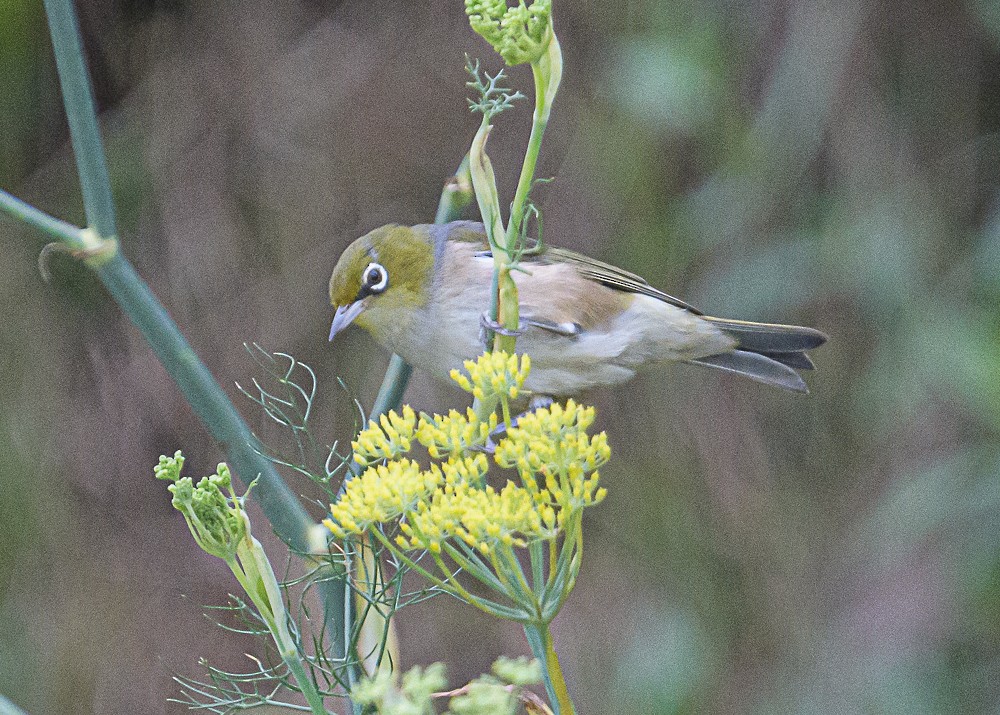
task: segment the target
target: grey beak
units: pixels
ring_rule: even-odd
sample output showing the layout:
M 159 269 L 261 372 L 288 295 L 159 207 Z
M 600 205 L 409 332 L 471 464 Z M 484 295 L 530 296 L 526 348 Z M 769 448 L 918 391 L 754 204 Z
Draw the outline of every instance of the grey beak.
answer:
M 337 334 L 352 323 L 365 308 L 363 300 L 359 300 L 352 303 L 338 307 L 332 322 L 329 337 L 331 342 Z

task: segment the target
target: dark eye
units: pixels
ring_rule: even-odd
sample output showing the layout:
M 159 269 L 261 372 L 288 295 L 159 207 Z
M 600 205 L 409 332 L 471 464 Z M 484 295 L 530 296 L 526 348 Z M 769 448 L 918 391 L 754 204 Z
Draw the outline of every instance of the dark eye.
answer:
M 383 292 L 386 288 L 388 284 L 388 274 L 385 268 L 380 264 L 372 262 L 368 265 L 363 273 L 362 286 L 363 291 L 370 294 L 375 294 Z

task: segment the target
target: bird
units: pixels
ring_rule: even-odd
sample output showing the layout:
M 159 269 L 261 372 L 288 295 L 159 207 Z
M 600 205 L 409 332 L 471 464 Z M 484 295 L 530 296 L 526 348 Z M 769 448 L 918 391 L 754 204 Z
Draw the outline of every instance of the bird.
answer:
M 511 271 L 519 295 L 519 325 L 516 331 L 516 351 L 530 356 L 531 369 L 524 386 L 531 394 L 550 399 L 574 397 L 593 388 L 624 383 L 647 365 L 672 361 L 707 366 L 801 394 L 809 391 L 799 372 L 815 368 L 807 352 L 827 342 L 827 336 L 815 328 L 710 317 L 691 305 L 656 288 L 636 274 L 572 251 L 545 244 L 522 258 L 517 271 Z M 490 294 L 494 262 L 483 223 L 457 220 L 448 224 L 385 225 L 359 237 L 344 250 L 330 275 L 329 294 L 334 311 L 329 340 L 353 323 L 366 330 L 379 344 L 441 381 L 485 350 L 482 335 Z

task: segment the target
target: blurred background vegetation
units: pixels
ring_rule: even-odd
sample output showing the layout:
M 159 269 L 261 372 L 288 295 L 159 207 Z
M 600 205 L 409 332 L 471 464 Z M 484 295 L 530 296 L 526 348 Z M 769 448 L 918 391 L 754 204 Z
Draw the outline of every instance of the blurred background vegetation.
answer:
M 830 334 L 805 398 L 685 365 L 654 370 L 622 388 L 593 394 L 617 455 L 604 471 L 608 501 L 588 515 L 587 558 L 575 593 L 553 629 L 581 713 L 1000 713 L 1000 315 L 1000 3 L 996 0 L 566 0 L 555 5 L 567 70 L 540 161 L 540 173 L 557 179 L 537 191 L 547 240 L 618 263 L 713 314 L 814 325 Z M 322 390 L 314 422 L 321 440 L 347 439 L 353 427 L 352 394 L 370 407 L 388 357 L 358 330 L 329 346 L 325 279 L 350 240 L 381 223 L 431 221 L 442 182 L 460 161 L 478 122 L 465 108 L 464 52 L 493 63 L 492 51 L 468 29 L 460 1 L 82 0 L 78 5 L 108 148 L 125 251 L 225 387 L 259 374 L 242 342 L 291 353 L 319 371 Z M 33 713 L 177 712 L 171 673 L 197 674 L 197 657 L 238 669 L 248 645 L 204 620 L 201 605 L 222 603 L 234 584 L 224 565 L 198 551 L 151 471 L 158 455 L 183 447 L 193 472 L 210 472 L 221 457 L 151 353 L 87 271 L 57 255 L 47 286 L 35 266 L 44 237 L 0 217 L 0 648 L 0 691 Z M 80 223 L 83 215 L 41 2 L 4 0 L 0 4 L 0 185 L 55 215 Z M 498 654 L 527 653 L 520 630 L 441 597 L 401 612 L 403 666 L 444 659 L 456 685 L 487 668 Z M 512 192 L 530 121 L 530 101 L 500 118 L 490 144 L 502 191 Z M 462 397 L 417 373 L 407 396 L 417 408 L 442 410 Z M 230 390 L 252 425 L 268 434 L 254 405 Z M 522 67 L 512 80 L 527 92 L 531 77 Z

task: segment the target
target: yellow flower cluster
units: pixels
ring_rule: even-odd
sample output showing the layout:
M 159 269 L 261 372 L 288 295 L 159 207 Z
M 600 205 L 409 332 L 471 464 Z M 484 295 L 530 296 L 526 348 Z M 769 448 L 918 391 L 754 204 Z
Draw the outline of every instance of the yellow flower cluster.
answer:
M 361 475 L 347 482 L 346 488 L 336 504 L 331 505 L 331 517 L 322 521 L 336 536 L 341 537 L 353 533 L 362 533 L 375 523 L 387 522 L 409 512 L 426 499 L 444 482 L 441 470 L 422 471 L 417 463 L 409 459 L 400 459 L 370 467 Z
M 507 438 L 500 442 L 494 457 L 500 466 L 517 468 L 525 487 L 534 490 L 547 490 L 553 502 L 567 508 L 588 506 L 602 501 L 607 491 L 597 486 L 599 476 L 596 470 L 611 458 L 606 434 L 588 435 L 586 429 L 594 422 L 595 409 L 569 400 L 565 407 L 555 404 L 521 416 L 516 427 L 510 429 Z
M 497 426 L 497 417 L 494 412 L 486 422 L 480 421 L 470 407 L 464 415 L 452 409 L 447 416 L 421 414 L 419 423 L 416 430 L 416 436 L 419 442 L 426 447 L 431 458 L 440 459 L 444 457 L 455 458 L 472 448 L 484 445 L 490 434 Z
M 521 356 L 520 363 L 517 356 L 498 351 L 482 355 L 475 361 L 467 360 L 463 363 L 468 376 L 456 369 L 451 371 L 450 376 L 461 388 L 480 400 L 502 396 L 516 399 L 530 371 L 530 359 L 526 354 Z
M 422 503 L 400 526 L 401 535 L 397 537 L 397 545 L 407 549 L 427 549 L 435 553 L 440 552 L 443 540 L 456 537 L 485 555 L 490 554 L 496 544 L 511 546 L 524 546 L 529 539 L 548 538 L 556 535 L 556 514 L 550 506 L 539 510 L 528 490 L 509 482 L 499 493 L 490 486 L 483 489 L 469 483 L 461 483 L 435 491 L 430 501 Z
M 406 405 L 401 416 L 394 411 L 380 416 L 378 423 L 371 419 L 368 427 L 360 432 L 352 444 L 355 461 L 365 466 L 383 460 L 393 460 L 409 452 L 411 448 L 415 429 L 416 417 L 413 409 Z
M 606 491 L 598 486 L 598 468 L 611 456 L 604 433 L 592 437 L 585 432 L 594 420 L 594 409 L 570 401 L 564 407 L 556 404 L 522 416 L 496 447 L 495 462 L 503 467 L 516 467 L 522 484 L 509 482 L 499 491 L 484 483 L 490 461 L 480 449 L 498 424 L 494 413 L 484 422 L 470 409 L 464 414 L 453 410 L 446 416 L 421 414 L 419 419 L 408 406 L 401 415 L 393 412 L 368 426 L 353 443 L 358 463 L 370 466 L 349 482 L 324 524 L 338 537 L 362 532 L 374 525 L 400 518 L 399 548 L 441 551 L 444 542 L 454 538 L 488 556 L 498 546 L 525 546 L 530 540 L 556 538 L 567 514 L 603 500 Z M 467 375 L 452 375 L 458 384 L 471 393 L 515 397 L 530 370 L 530 360 L 495 352 L 466 363 Z M 415 441 L 425 446 L 434 462 L 426 470 L 405 455 Z M 390 460 L 384 464 L 373 464 L 382 459 Z

